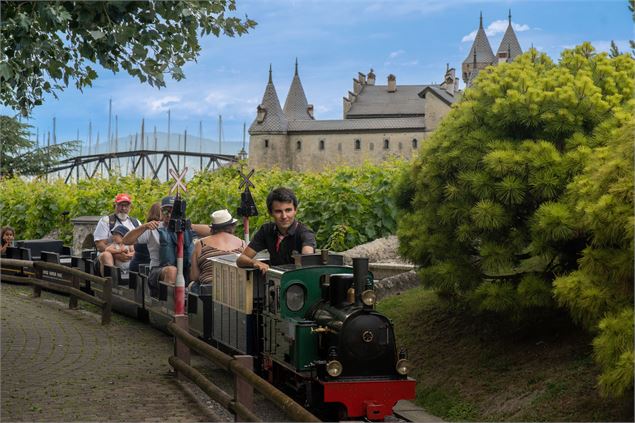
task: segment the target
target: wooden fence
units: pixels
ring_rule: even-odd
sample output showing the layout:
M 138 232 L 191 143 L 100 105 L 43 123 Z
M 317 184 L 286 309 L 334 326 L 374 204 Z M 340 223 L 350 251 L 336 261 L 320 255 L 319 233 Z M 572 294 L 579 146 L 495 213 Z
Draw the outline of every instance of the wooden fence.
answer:
M 86 273 L 78 269 L 55 263 L 2 258 L 0 262 L 1 281 L 33 285 L 33 297 L 40 297 L 42 288 L 69 295 L 69 309 L 77 309 L 78 300 L 86 301 L 101 308 L 102 325 L 109 324 L 111 320 L 112 306 L 112 284 L 110 278 L 104 278 Z M 86 282 L 96 283 L 103 286 L 103 299 L 95 297 L 81 290 L 82 284 L 86 287 Z M 61 274 L 61 277 L 50 280 L 44 280 L 44 271 Z
M 253 396 L 253 387 L 257 390 L 294 421 L 313 422 L 319 422 L 320 420 L 291 398 L 255 374 L 250 367 L 245 366 L 244 363 L 251 363 L 252 358 L 245 356 L 232 357 L 222 352 L 192 335 L 174 323 L 170 323 L 167 328 L 175 337 L 178 343 L 179 341 L 234 375 L 235 379 L 234 396 L 230 396 L 208 380 L 203 375 L 180 358 L 173 356 L 169 358 L 169 362 L 176 371 L 186 376 L 212 398 L 236 416 L 237 421 L 263 421 L 249 409 Z M 250 389 L 244 389 L 246 385 Z

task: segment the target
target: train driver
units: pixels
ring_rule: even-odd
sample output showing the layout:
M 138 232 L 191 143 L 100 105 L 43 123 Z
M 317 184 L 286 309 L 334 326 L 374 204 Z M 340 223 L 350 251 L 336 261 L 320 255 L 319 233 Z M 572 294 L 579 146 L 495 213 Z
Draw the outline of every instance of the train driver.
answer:
M 298 201 L 292 190 L 283 187 L 279 187 L 270 192 L 266 199 L 268 211 L 273 221 L 267 223 L 260 227 L 249 244 L 238 258 L 236 262 L 239 267 L 252 267 L 260 270 L 263 274 L 269 269 L 269 265 L 254 258 L 258 252 L 266 249 L 269 253 L 271 265 L 294 264 L 293 255 L 298 253 L 305 254 L 314 253 L 316 245 L 315 236 L 312 230 L 305 225 L 295 219 L 297 211 Z

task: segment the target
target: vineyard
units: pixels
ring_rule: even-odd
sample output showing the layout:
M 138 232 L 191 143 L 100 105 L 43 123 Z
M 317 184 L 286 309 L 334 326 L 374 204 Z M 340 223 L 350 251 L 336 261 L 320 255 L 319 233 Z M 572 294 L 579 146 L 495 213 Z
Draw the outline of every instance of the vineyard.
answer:
M 300 202 L 298 218 L 315 231 L 319 247 L 341 252 L 356 245 L 396 232 L 396 207 L 391 195 L 393 183 L 404 164 L 399 162 L 389 162 L 378 166 L 367 164 L 357 168 L 340 168 L 320 173 L 300 173 L 273 169 L 256 173 L 251 180 L 256 186 L 251 190 L 260 215 L 250 219 L 251 233 L 269 219 L 265 202 L 268 191 L 279 186 L 287 186 L 294 190 Z M 104 215 L 112 212 L 113 199 L 118 192 L 128 192 L 133 198 L 132 215 L 144 221 L 147 210 L 169 192 L 170 184 L 128 176 L 106 179 L 83 180 L 75 184 L 66 184 L 61 180 L 47 181 L 43 179 L 25 180 L 21 178 L 4 179 L 0 187 L 0 212 L 3 224 L 15 227 L 19 239 L 36 239 L 45 236 L 55 229 L 59 230 L 60 237 L 68 243 L 72 237 L 72 217 L 91 215 Z M 188 190 L 184 197 L 188 200 L 188 217 L 195 223 L 209 223 L 211 212 L 226 207 L 234 215 L 240 203 L 240 197 L 238 168 L 225 168 L 215 172 L 198 173 L 188 184 Z M 237 233 L 242 233 L 242 222 L 238 223 Z

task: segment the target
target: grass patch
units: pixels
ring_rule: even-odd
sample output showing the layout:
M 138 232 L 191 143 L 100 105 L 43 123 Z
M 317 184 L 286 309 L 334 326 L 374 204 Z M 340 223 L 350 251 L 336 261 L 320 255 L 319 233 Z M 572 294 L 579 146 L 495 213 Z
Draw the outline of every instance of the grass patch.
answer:
M 448 392 L 442 388 L 438 387 L 428 387 L 418 386 L 417 391 L 417 398 L 416 403 L 433 415 L 452 421 L 468 421 L 473 420 L 476 415 L 476 407 L 468 402 L 460 399 L 460 395 L 456 391 Z
M 417 396 L 415 402 L 432 414 L 449 421 L 633 421 L 633 398 L 601 398 L 595 386 L 600 371 L 592 359 L 591 336 L 573 325 L 564 314 L 538 320 L 533 325 L 516 328 L 492 316 L 475 316 L 449 308 L 435 293 L 422 287 L 418 287 L 396 296 L 383 299 L 376 308 L 394 322 L 398 346 L 406 348 L 414 369 L 411 376 L 417 380 Z

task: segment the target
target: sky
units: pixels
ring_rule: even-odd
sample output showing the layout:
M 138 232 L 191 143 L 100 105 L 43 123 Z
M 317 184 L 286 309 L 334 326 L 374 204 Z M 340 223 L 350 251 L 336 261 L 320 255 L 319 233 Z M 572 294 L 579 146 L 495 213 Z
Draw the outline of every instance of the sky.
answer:
M 532 46 L 557 60 L 562 50 L 589 40 L 599 51 L 608 51 L 612 39 L 621 49 L 628 51 L 628 40 L 634 38 L 632 19 L 625 0 L 545 1 L 397 0 L 237 0 L 237 16 L 246 15 L 259 24 L 246 35 L 234 38 L 208 36 L 202 39 L 202 52 L 196 63 L 189 63 L 183 68 L 187 79 L 177 82 L 167 78 L 167 87 L 159 89 L 144 84 L 122 72 L 115 74 L 97 67 L 99 78 L 81 93 L 72 84 L 57 98 L 47 97 L 43 105 L 36 107 L 29 122 L 33 127 L 33 140 L 38 130 L 41 144 L 46 133 L 52 132 L 55 117 L 57 141 L 80 138 L 87 145 L 89 121 L 92 125 L 93 144 L 98 132 L 102 143 L 107 137 L 109 100 L 112 99 L 113 131 L 115 114 L 118 118 L 118 135 L 124 137 L 140 132 L 141 118 L 145 119 L 145 129 L 167 132 L 168 110 L 171 114 L 171 133 L 199 135 L 200 121 L 204 138 L 218 139 L 219 115 L 222 115 L 222 141 L 243 141 L 243 122 L 249 127 L 254 119 L 267 82 L 269 65 L 273 67 L 273 80 L 282 106 L 293 77 L 295 59 L 299 64 L 299 74 L 309 103 L 314 105 L 316 119 L 342 119 L 342 99 L 352 87 L 352 80 L 358 72 L 367 73 L 372 67 L 377 75 L 377 84 L 386 84 L 386 76 L 391 73 L 397 76 L 397 85 L 441 83 L 447 63 L 460 74 L 460 68 L 470 49 L 482 12 L 485 29 L 495 54 L 507 24 L 508 12 L 511 8 L 513 26 L 524 52 Z M 15 114 L 9 109 L 0 105 L 0 114 Z

